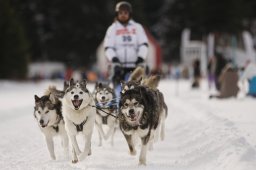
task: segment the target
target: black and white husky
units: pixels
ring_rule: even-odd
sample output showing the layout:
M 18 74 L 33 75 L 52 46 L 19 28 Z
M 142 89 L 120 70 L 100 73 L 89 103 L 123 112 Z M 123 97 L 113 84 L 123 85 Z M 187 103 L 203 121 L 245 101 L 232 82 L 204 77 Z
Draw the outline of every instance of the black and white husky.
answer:
M 118 127 L 118 120 L 114 117 L 111 115 L 117 115 L 116 97 L 113 89 L 108 85 L 96 82 L 94 93 L 94 98 L 96 103 L 97 109 L 96 122 L 96 126 L 98 130 L 99 138 L 99 146 L 103 145 L 102 144 L 102 139 L 103 137 L 106 141 L 110 136 L 111 138 L 111 145 L 113 145 L 113 140 L 115 132 Z M 109 130 L 105 133 L 102 125 L 106 125 L 108 129 Z
M 87 83 L 85 79 L 79 82 L 76 82 L 72 79 L 71 79 L 64 93 L 62 101 L 62 107 L 65 124 L 65 128 L 72 145 L 73 149 L 72 159 L 72 163 L 75 163 L 84 159 L 91 154 L 91 140 L 95 122 L 96 112 L 95 103 L 93 97 L 86 87 Z M 76 137 L 80 133 L 85 137 L 84 149 L 81 153 L 77 142 Z
M 52 94 L 47 94 L 39 98 L 36 94 L 34 97 L 35 98 L 34 115 L 38 123 L 40 129 L 43 134 L 44 134 L 46 142 L 51 158 L 51 159 L 55 160 L 56 158 L 54 151 L 54 144 L 53 137 L 59 135 L 62 139 L 62 145 L 64 149 L 65 154 L 68 155 L 68 138 L 67 134 L 65 130 L 63 117 L 61 111 L 61 101 L 60 101 Z M 56 87 L 52 87 L 50 88 L 54 88 Z
M 135 144 L 133 140 L 136 136 L 140 137 L 142 142 L 140 155 L 139 160 L 139 164 L 146 164 L 146 155 L 148 148 L 148 144 L 153 143 L 154 135 L 155 137 L 155 132 L 161 122 L 161 116 L 164 115 L 165 109 L 164 102 L 162 97 L 158 90 L 153 90 L 147 87 L 143 86 L 135 86 L 134 88 L 128 89 L 123 93 L 122 93 L 119 105 L 119 114 L 120 128 L 123 133 L 128 144 L 129 149 L 131 155 L 136 155 Z

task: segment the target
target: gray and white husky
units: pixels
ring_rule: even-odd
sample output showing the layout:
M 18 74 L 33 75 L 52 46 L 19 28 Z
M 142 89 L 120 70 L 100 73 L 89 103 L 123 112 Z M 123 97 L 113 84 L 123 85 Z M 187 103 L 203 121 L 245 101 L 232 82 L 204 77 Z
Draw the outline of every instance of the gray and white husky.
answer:
M 136 153 L 134 140 L 133 140 L 136 136 L 140 137 L 142 143 L 141 148 L 139 160 L 139 164 L 143 164 L 146 165 L 146 156 L 149 144 L 152 145 L 153 141 L 156 131 L 158 127 L 161 123 L 161 116 L 163 115 L 167 108 L 165 108 L 163 99 L 160 94 L 158 90 L 153 90 L 147 87 L 143 86 L 135 86 L 134 88 L 126 90 L 124 93 L 122 93 L 119 105 L 119 114 L 120 128 L 126 139 L 131 155 L 135 155 Z
M 103 145 L 102 144 L 102 139 L 103 137 L 106 141 L 110 136 L 111 138 L 111 144 L 113 147 L 113 140 L 115 132 L 118 127 L 118 120 L 114 117 L 110 115 L 117 115 L 116 97 L 114 91 L 109 85 L 97 82 L 95 86 L 94 94 L 94 98 L 96 103 L 97 109 L 96 122 L 96 126 L 98 130 L 99 140 L 99 146 Z M 108 129 L 106 133 L 104 132 L 103 125 L 106 125 Z
M 164 100 L 164 96 L 163 93 L 158 90 L 158 85 L 160 81 L 160 75 L 152 75 L 148 77 L 145 74 L 144 76 L 145 71 L 144 68 L 140 67 L 137 67 L 132 73 L 129 78 L 129 81 L 127 82 L 121 81 L 121 95 L 126 93 L 125 92 L 128 90 L 140 87 L 143 87 L 147 89 L 147 91 L 150 91 L 155 93 L 155 97 L 160 109 L 159 111 L 160 117 L 160 125 L 158 126 L 154 136 L 155 136 L 154 139 L 155 142 L 158 141 L 160 135 L 161 140 L 164 140 L 165 136 L 165 122 L 168 112 L 168 108 Z M 153 145 L 151 143 L 150 148 L 151 150 L 153 146 Z
M 62 139 L 62 145 L 64 149 L 66 156 L 68 155 L 68 137 L 64 126 L 64 122 L 63 117 L 61 111 L 61 101 L 56 98 L 53 94 L 47 94 L 39 98 L 36 94 L 34 97 L 35 98 L 34 115 L 38 123 L 40 129 L 43 134 L 44 134 L 46 142 L 50 155 L 51 159 L 55 160 L 56 158 L 54 151 L 54 142 L 53 137 L 59 135 Z M 51 87 L 54 88 L 56 87 Z
M 84 160 L 87 156 L 91 154 L 91 140 L 95 122 L 96 112 L 95 103 L 93 97 L 86 87 L 87 83 L 86 80 L 81 80 L 83 81 L 75 82 L 72 78 L 69 82 L 68 86 L 65 87 L 65 92 L 57 91 L 57 96 L 63 96 L 62 103 L 62 107 L 63 115 L 65 123 L 65 128 L 72 145 L 73 149 L 72 159 L 72 163 L 75 163 L 79 161 Z M 84 150 L 81 152 L 78 145 L 76 137 L 80 132 L 84 137 L 85 141 L 84 146 Z

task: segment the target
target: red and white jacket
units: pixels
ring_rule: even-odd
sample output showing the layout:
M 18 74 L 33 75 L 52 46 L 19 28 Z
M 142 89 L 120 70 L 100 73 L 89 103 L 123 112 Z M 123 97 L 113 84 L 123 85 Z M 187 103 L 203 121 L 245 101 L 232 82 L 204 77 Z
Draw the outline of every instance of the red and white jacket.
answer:
M 141 24 L 134 22 L 136 21 L 130 20 L 126 26 L 122 25 L 119 21 L 116 21 L 108 28 L 104 41 L 105 54 L 108 60 L 111 61 L 113 57 L 117 57 L 123 65 L 125 67 L 135 67 L 135 62 L 137 61 L 137 57 L 142 57 L 145 61 L 148 51 L 148 40 L 144 30 Z

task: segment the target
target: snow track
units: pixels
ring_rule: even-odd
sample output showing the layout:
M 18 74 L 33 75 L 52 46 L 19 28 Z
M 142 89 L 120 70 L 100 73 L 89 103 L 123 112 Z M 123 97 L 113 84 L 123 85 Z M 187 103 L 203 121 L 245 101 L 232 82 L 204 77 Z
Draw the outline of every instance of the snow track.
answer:
M 37 84 L 29 83 L 20 83 L 4 82 L 0 83 L 0 101 L 1 105 L 0 112 L 0 165 L 1 169 L 22 169 L 26 170 L 33 169 L 42 169 L 53 170 L 60 169 L 64 170 L 75 169 L 91 169 L 95 170 L 126 169 L 189 170 L 256 170 L 256 113 L 252 109 L 255 105 L 255 101 L 249 98 L 220 100 L 214 99 L 209 101 L 205 83 L 200 90 L 190 90 L 189 82 L 180 80 L 178 88 L 176 82 L 170 81 L 162 81 L 160 84 L 160 89 L 164 94 L 169 110 L 168 117 L 166 121 L 166 140 L 155 143 L 154 150 L 148 152 L 147 162 L 147 166 L 138 166 L 139 146 L 135 157 L 128 154 L 128 147 L 120 131 L 115 135 L 114 146 L 110 146 L 110 141 L 103 141 L 103 146 L 98 148 L 98 137 L 96 131 L 93 135 L 92 146 L 92 154 L 84 161 L 74 165 L 70 163 L 70 159 L 66 158 L 60 145 L 60 139 L 55 138 L 55 150 L 57 161 L 51 161 L 46 146 L 44 139 L 33 117 L 33 110 L 34 94 L 42 95 L 44 90 L 50 85 L 55 84 L 58 88 L 62 88 L 62 82 L 45 82 Z M 91 84 L 89 88 L 94 87 Z M 79 138 L 80 143 L 83 140 Z

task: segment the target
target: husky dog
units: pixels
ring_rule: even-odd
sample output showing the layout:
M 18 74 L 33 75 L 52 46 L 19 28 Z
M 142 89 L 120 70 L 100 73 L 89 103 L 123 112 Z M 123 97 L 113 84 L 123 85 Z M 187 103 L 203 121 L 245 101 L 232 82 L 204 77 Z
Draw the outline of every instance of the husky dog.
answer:
M 66 88 L 64 94 L 60 94 L 61 92 L 59 91 L 59 96 L 64 95 L 62 101 L 62 106 L 63 114 L 65 122 L 65 127 L 73 148 L 72 163 L 76 163 L 84 159 L 91 154 L 91 140 L 95 122 L 96 112 L 95 103 L 93 98 L 86 86 L 87 84 L 86 80 L 81 80 L 83 81 L 75 82 L 72 78 Z M 85 137 L 85 141 L 84 148 L 83 152 L 80 151 L 76 138 L 79 132 Z
M 161 116 L 165 110 L 164 107 L 164 102 L 160 95 L 159 91 L 150 89 L 150 88 L 143 86 L 137 86 L 132 89 L 128 89 L 121 95 L 121 99 L 119 105 L 119 114 L 120 128 L 125 137 L 126 141 L 127 141 L 131 156 L 136 154 L 136 152 L 133 140 L 132 140 L 136 135 L 140 137 L 142 142 L 141 150 L 139 160 L 139 164 L 146 164 L 146 155 L 148 148 L 148 143 L 152 142 L 154 138 L 155 131 L 157 128 L 161 120 Z
M 127 82 L 121 82 L 121 96 L 125 94 L 126 91 L 138 88 L 145 88 L 155 94 L 156 99 L 160 106 L 160 122 L 161 126 L 158 126 L 156 132 L 156 134 L 154 139 L 156 142 L 159 138 L 159 135 L 161 135 L 161 140 L 164 140 L 165 136 L 165 120 L 167 116 L 168 112 L 168 108 L 164 100 L 164 96 L 162 92 L 159 91 L 155 85 L 158 84 L 159 80 L 159 77 L 154 75 L 147 79 L 146 80 L 147 82 L 143 84 L 141 83 L 142 79 L 140 79 L 136 81 L 132 80 Z M 152 147 L 154 146 L 150 145 L 150 149 L 152 149 Z
M 55 97 L 52 94 L 48 94 L 41 97 L 41 98 L 36 95 L 34 96 L 35 100 L 34 115 L 38 123 L 40 129 L 44 135 L 45 137 L 46 142 L 51 158 L 51 159 L 55 160 L 56 159 L 54 151 L 54 146 L 53 137 L 58 135 L 61 136 L 62 140 L 62 145 L 64 149 L 66 156 L 68 153 L 68 137 L 66 131 L 65 132 L 64 122 L 61 111 L 61 101 L 60 101 Z M 50 88 L 54 88 L 56 87 L 52 87 Z
M 117 114 L 116 97 L 113 89 L 108 85 L 103 84 L 97 82 L 95 86 L 94 95 L 95 100 L 97 108 L 96 122 L 96 126 L 98 130 L 99 138 L 99 146 L 103 145 L 102 144 L 102 136 L 106 141 L 111 135 L 111 144 L 113 147 L 113 140 L 115 132 L 118 127 L 118 122 L 116 118 L 110 115 L 110 114 L 114 115 L 118 115 Z M 107 125 L 108 129 L 107 133 L 105 134 L 103 129 L 103 125 Z

